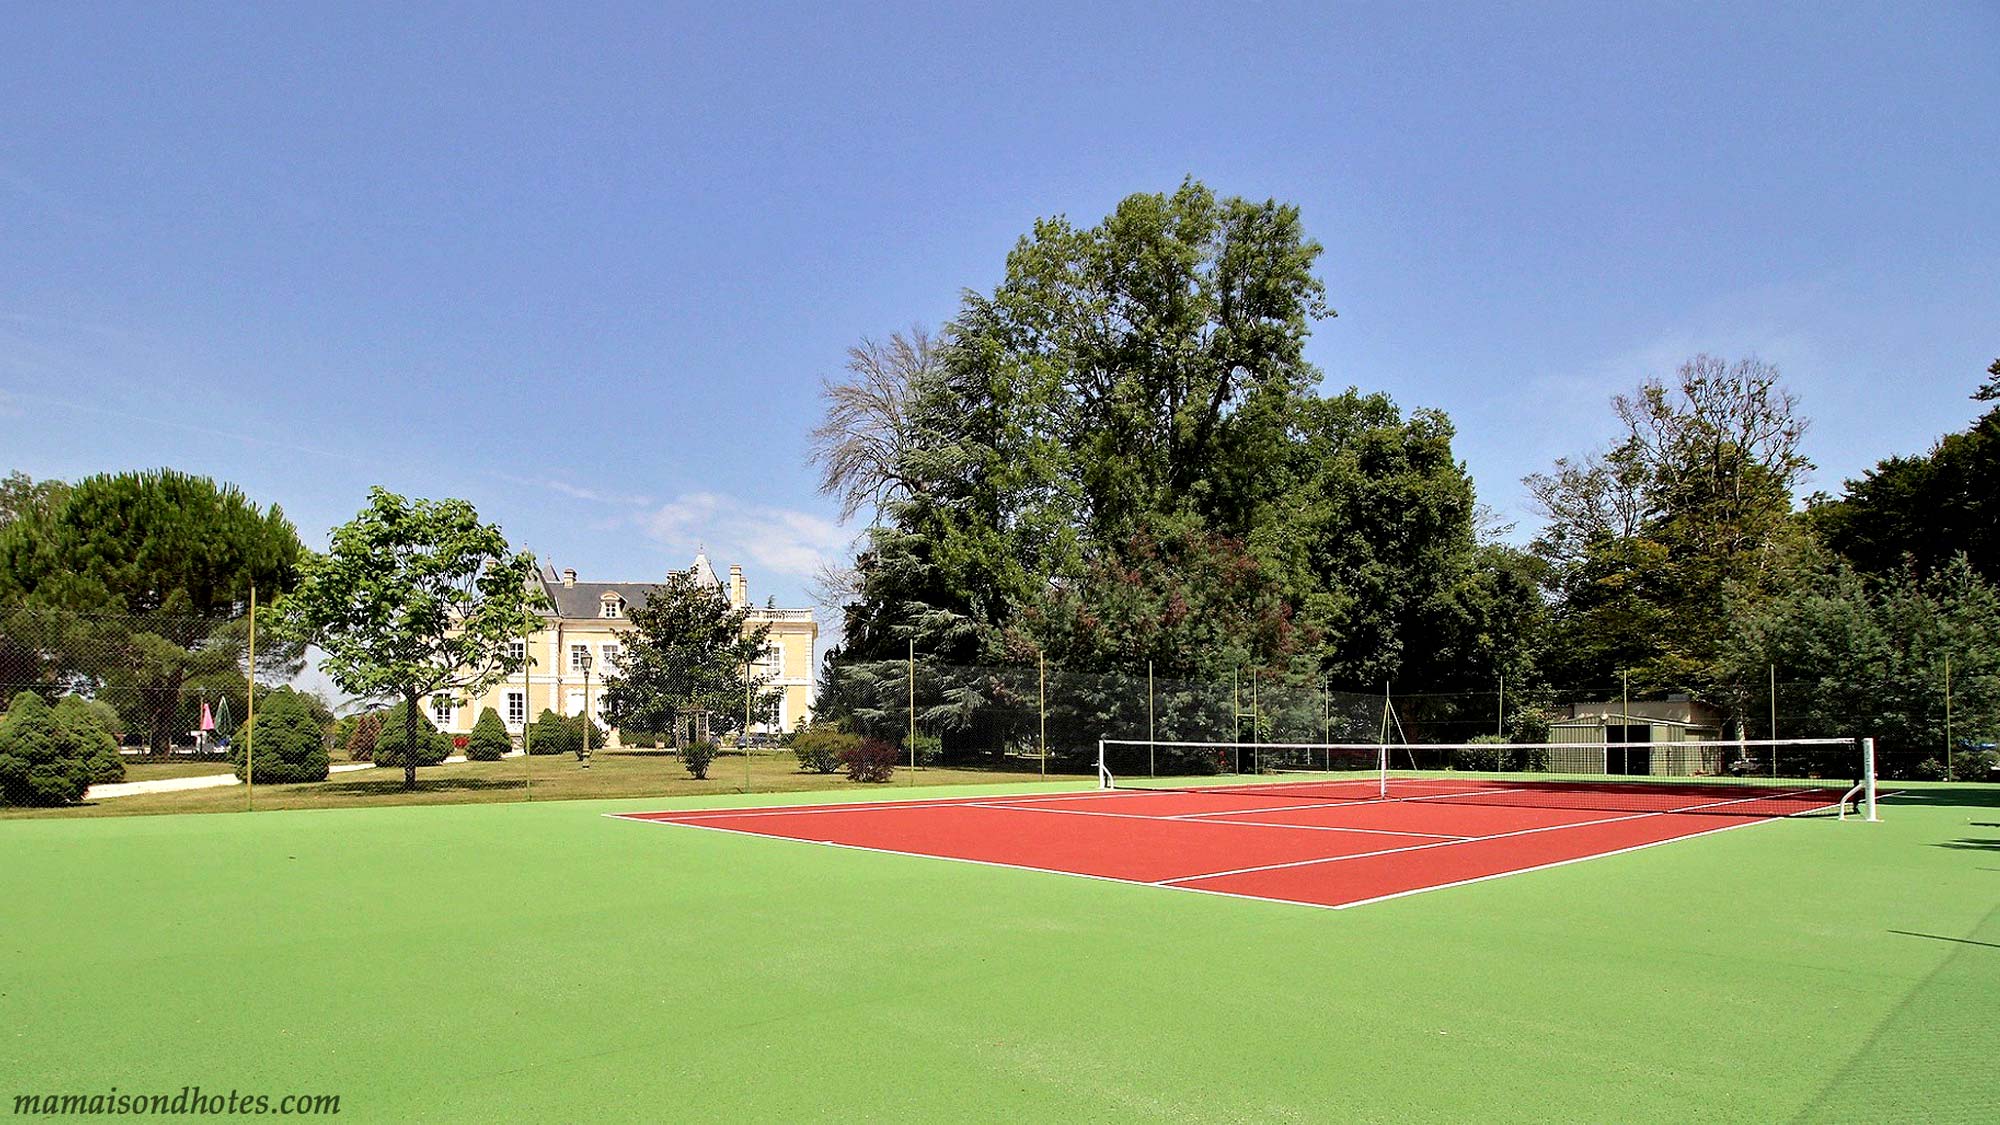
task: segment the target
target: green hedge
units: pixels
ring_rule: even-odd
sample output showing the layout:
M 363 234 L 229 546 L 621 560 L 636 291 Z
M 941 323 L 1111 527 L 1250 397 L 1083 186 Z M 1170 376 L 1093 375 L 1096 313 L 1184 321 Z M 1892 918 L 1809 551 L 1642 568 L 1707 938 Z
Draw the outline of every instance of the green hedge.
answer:
M 51 711 L 57 724 L 69 728 L 71 737 L 78 742 L 89 745 L 92 765 L 91 783 L 96 784 L 122 782 L 126 776 L 126 769 L 118 748 L 116 735 L 119 723 L 115 709 L 108 704 L 71 694 L 62 697 Z
M 535 756 L 569 754 L 582 758 L 584 742 L 585 720 L 582 716 L 561 716 L 545 708 L 532 726 L 529 739 L 530 751 Z M 609 732 L 593 720 L 590 724 L 590 747 L 594 750 L 602 750 L 609 741 Z
M 581 726 L 545 708 L 532 725 L 528 735 L 528 742 L 531 753 L 535 756 L 573 754 L 580 753 L 581 744 Z
M 512 741 L 506 730 L 504 723 L 495 709 L 490 707 L 483 709 L 469 737 L 466 752 L 467 759 L 473 761 L 498 761 L 512 749 Z
M 861 743 L 860 737 L 840 730 L 830 725 L 814 725 L 795 733 L 789 741 L 802 771 L 823 774 L 834 774 L 841 768 L 843 754 Z
M 0 804 L 19 806 L 61 806 L 80 801 L 102 765 L 100 758 L 109 735 L 94 723 L 59 722 L 53 709 L 37 694 L 25 690 L 14 697 L 4 718 L 0 718 Z
M 245 758 L 246 745 L 254 756 L 254 781 L 274 784 L 322 781 L 328 777 L 329 765 L 325 729 L 316 710 L 301 694 L 282 686 L 259 699 L 255 715 L 243 725 L 231 746 L 230 757 L 239 780 L 248 774 Z

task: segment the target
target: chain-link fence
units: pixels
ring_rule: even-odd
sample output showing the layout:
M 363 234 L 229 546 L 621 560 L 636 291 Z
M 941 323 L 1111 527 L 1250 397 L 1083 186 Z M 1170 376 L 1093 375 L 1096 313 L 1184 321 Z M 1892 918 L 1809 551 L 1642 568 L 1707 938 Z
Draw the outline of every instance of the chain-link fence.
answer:
M 518 712 L 504 684 L 482 700 L 424 698 L 413 750 L 403 711 L 341 697 L 313 667 L 312 652 L 257 631 L 253 674 L 251 622 L 168 614 L 92 615 L 14 608 L 0 616 L 0 808 L 21 816 L 43 807 L 110 813 L 817 790 L 860 786 L 823 755 L 810 764 L 778 738 L 724 739 L 718 757 L 705 765 L 676 745 L 673 734 L 610 731 L 567 715 L 567 734 L 538 718 L 543 700 L 528 691 Z M 1587 741 L 1871 736 L 1885 777 L 1994 781 L 2000 728 L 2000 678 L 1984 677 L 1856 684 L 1789 679 L 1777 668 L 1761 684 L 1720 701 L 1635 692 L 1623 683 L 1562 687 L 1506 684 L 1445 690 L 1339 684 L 1328 678 L 1242 667 L 1199 677 L 1164 675 L 1149 667 L 1083 671 L 1042 664 L 957 666 L 918 655 L 904 660 L 838 662 L 823 670 L 815 710 L 818 719 L 899 747 L 894 785 L 1091 777 L 1100 738 L 1155 742 L 1390 743 L 1539 742 L 1568 735 Z M 1199 767 L 1199 754 L 1162 747 L 1148 766 L 1163 773 Z M 1449 756 L 1408 750 L 1395 764 L 1406 769 L 1451 768 Z M 500 734 L 478 732 L 490 705 Z M 911 770 L 911 733 L 926 750 Z
M 940 740 L 942 761 L 953 764 L 1031 766 L 1052 773 L 1089 773 L 1099 739 L 1176 742 L 1456 744 L 1474 741 L 1702 741 L 1873 737 L 1884 778 L 2000 781 L 2000 677 L 1966 677 L 1932 684 L 1892 681 L 1862 684 L 1770 679 L 1761 689 L 1714 701 L 1682 694 L 1637 692 L 1626 682 L 1574 686 L 1530 685 L 1426 691 L 1391 684 L 1365 691 L 1321 677 L 1242 669 L 1201 679 L 1164 676 L 1150 669 L 1080 672 L 1045 666 L 977 666 L 930 662 L 920 655 L 903 660 L 841 662 L 828 669 L 816 712 L 869 736 L 901 742 L 911 731 Z M 1393 759 L 1410 769 L 1449 768 L 1449 755 L 1418 750 Z

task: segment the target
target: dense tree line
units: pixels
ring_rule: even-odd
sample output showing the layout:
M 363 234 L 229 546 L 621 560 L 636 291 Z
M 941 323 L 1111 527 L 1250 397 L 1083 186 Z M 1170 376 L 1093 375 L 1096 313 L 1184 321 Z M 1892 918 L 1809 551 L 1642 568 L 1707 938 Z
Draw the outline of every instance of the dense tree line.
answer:
M 1684 692 L 1720 705 L 1743 726 L 1774 661 L 1799 678 L 1845 683 L 1848 701 L 1808 712 L 1809 726 L 1939 746 L 1934 716 L 1894 718 L 1894 691 L 1936 702 L 1937 669 L 1911 652 L 1956 650 L 1967 676 L 1985 675 L 2000 634 L 1990 608 L 2000 408 L 1921 458 L 1890 458 L 1834 499 L 1804 503 L 1806 417 L 1772 365 L 1700 356 L 1612 401 L 1618 440 L 1527 478 L 1546 525 L 1524 550 L 1484 534 L 1472 482 L 1453 451 L 1450 419 L 1353 388 L 1328 394 L 1302 351 L 1313 325 L 1334 316 L 1296 208 L 1218 196 L 1194 181 L 1169 194 L 1131 196 L 1095 227 L 1044 219 L 1012 249 L 997 287 L 964 295 L 958 314 L 934 336 L 920 329 L 856 346 L 813 439 L 824 490 L 870 520 L 853 565 L 829 582 L 844 615 L 843 641 L 823 673 L 821 711 L 888 735 L 907 724 L 908 654 L 922 655 L 920 727 L 949 735 L 1033 699 L 1021 669 L 1097 674 L 1069 686 L 1061 720 L 1074 740 L 1130 720 L 1134 672 L 1205 683 L 1249 673 L 1362 688 L 1391 681 L 1428 691 L 1509 683 L 1530 703 L 1538 685 L 1632 685 L 1640 693 Z M 1809 636 L 1833 592 L 1857 631 L 1846 648 Z M 2000 718 L 1968 695 L 1975 725 Z M 2000 362 L 1981 397 L 2000 397 Z
M 109 700 L 158 753 L 186 729 L 185 703 L 193 693 L 235 689 L 247 652 L 247 613 L 253 584 L 268 601 L 294 585 L 303 549 L 293 526 L 277 506 L 259 507 L 232 486 L 170 470 L 97 475 L 69 485 L 8 477 L 0 539 L 0 682 L 50 695 L 83 688 Z M 260 669 L 277 677 L 296 671 L 303 646 L 266 638 L 258 651 Z

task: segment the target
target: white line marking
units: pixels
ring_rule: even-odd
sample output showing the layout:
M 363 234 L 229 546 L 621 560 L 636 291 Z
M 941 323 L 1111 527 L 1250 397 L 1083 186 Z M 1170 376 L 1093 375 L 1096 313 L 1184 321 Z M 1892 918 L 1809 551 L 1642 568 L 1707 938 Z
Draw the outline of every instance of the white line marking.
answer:
M 1183 883 L 1263 871 L 1342 862 L 1351 860 L 1487 841 L 1576 828 L 1622 822 L 1659 816 L 1681 814 L 1769 798 L 1770 793 L 1756 796 L 1681 808 L 1631 814 L 1567 824 L 1538 827 L 1430 844 L 1422 844 L 1347 855 L 1254 866 L 1161 881 L 1166 884 Z
M 1431 891 L 1477 883 L 1535 871 L 1540 871 L 1606 857 L 1620 855 L 1740 828 L 1769 823 L 1783 818 L 1749 818 L 1742 821 L 1684 835 L 1671 837 L 1608 851 L 1573 857 L 1541 864 L 1428 886 L 1418 887 L 1336 905 L 1333 909 L 1344 909 L 1397 899 Z
M 1131 886 L 1141 886 L 1225 898 L 1323 910 L 1339 910 L 1456 885 L 1505 877 L 1526 872 L 1709 835 L 1722 831 L 1789 818 L 1781 817 L 1758 818 L 1610 852 L 1595 853 L 1549 864 L 1497 873 L 1460 882 L 1415 888 L 1385 896 L 1348 903 L 1328 903 L 1180 885 L 1172 882 L 1150 882 L 1067 870 L 910 851 L 758 833 L 751 830 L 696 823 L 686 820 L 652 819 L 637 813 L 602 813 L 603 817 L 659 825 L 697 829 L 787 843 L 802 843 L 845 850 L 968 864 L 978 866 L 1059 875 Z M 771 812 L 837 810 L 845 806 L 765 807 Z M 873 802 L 857 804 L 885 807 L 910 806 L 920 802 Z M 964 802 L 966 798 L 923 801 L 923 805 L 951 801 Z
M 1346 832 L 1388 836 L 1405 836 L 1435 839 L 1468 841 L 1475 838 L 1450 834 L 1320 825 L 1306 825 L 1223 819 L 1224 813 L 1204 814 L 1207 819 L 1191 820 L 1185 817 L 1163 817 L 1132 813 L 1119 813 L 1074 809 L 1046 809 L 1024 804 L 985 804 L 974 802 L 965 807 L 1061 815 L 1071 815 L 1140 820 L 1156 823 L 1172 822 L 1229 825 L 1294 830 Z M 1246 809 L 1236 813 L 1263 812 L 1268 810 Z
M 1093 790 L 1079 793 L 1003 795 L 986 798 L 964 796 L 860 801 L 841 803 L 804 804 L 793 806 L 748 806 L 741 808 L 716 808 L 691 810 L 686 812 L 632 812 L 603 814 L 613 818 L 651 820 L 665 816 L 693 818 L 750 817 L 811 813 L 952 807 L 975 801 L 1003 802 L 1096 799 L 1112 791 Z

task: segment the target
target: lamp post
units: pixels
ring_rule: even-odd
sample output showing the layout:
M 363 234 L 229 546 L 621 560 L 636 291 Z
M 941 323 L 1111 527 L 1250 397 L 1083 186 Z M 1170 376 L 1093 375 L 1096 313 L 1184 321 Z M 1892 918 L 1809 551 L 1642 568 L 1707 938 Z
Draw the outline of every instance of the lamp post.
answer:
M 589 652 L 585 651 L 580 656 L 580 663 L 584 679 L 584 695 L 582 711 L 582 732 L 583 768 L 589 768 L 591 760 L 590 734 L 591 730 L 590 705 L 590 674 L 593 661 Z

